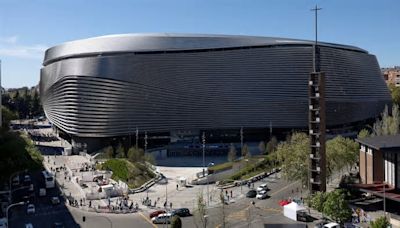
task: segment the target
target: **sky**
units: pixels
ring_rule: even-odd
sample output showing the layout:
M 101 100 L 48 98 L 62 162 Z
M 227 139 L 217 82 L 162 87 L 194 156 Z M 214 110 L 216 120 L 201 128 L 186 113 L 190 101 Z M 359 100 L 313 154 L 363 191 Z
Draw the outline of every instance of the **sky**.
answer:
M 388 67 L 400 64 L 400 0 L 129 0 L 0 0 L 0 58 L 2 62 L 2 85 L 6 88 L 12 88 L 37 85 L 40 79 L 40 73 L 45 49 L 68 41 L 104 35 L 127 33 L 191 33 L 214 34 L 249 35 L 305 39 L 314 39 L 314 13 L 309 10 L 317 5 L 323 9 L 319 13 L 318 37 L 321 41 L 352 45 L 365 49 L 376 56 L 381 67 Z

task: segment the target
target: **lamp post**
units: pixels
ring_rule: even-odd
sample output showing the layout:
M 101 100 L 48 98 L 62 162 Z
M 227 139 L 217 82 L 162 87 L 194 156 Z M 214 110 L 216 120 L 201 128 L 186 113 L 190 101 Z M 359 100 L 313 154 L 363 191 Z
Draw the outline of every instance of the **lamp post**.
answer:
M 17 202 L 19 203 L 11 204 L 9 205 L 6 210 L 7 225 L 7 227 L 11 227 L 9 225 L 9 221 L 8 217 L 9 213 L 8 212 L 10 208 L 16 206 L 20 205 L 24 205 L 26 203 L 24 202 Z

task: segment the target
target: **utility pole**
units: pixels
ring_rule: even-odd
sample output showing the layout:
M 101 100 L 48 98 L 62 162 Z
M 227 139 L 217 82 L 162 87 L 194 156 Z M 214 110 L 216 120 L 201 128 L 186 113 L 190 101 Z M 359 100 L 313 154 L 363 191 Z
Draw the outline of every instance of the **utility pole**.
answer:
M 144 145 L 145 147 L 145 154 L 147 151 L 147 143 L 148 145 L 147 139 L 148 139 L 147 135 L 147 131 L 145 131 L 145 139 L 144 137 L 145 141 Z
M 325 192 L 326 190 L 326 167 L 325 136 L 326 131 L 325 90 L 325 76 L 324 72 L 320 72 L 320 59 L 319 53 L 317 28 L 318 16 L 318 11 L 322 9 L 317 6 L 310 10 L 315 12 L 315 42 L 313 46 L 313 72 L 310 73 L 308 84 L 309 115 L 309 125 L 310 147 L 308 174 L 308 183 L 309 193 L 312 194 L 318 191 Z
M 241 147 L 241 152 L 243 149 L 243 127 L 241 127 L 240 132 Z
M 138 150 L 138 145 L 139 131 L 137 127 L 136 128 L 136 143 L 135 147 L 136 145 L 136 150 Z
M 203 157 L 203 178 L 205 175 L 205 146 L 206 140 L 205 133 L 203 130 L 202 139 Z M 209 207 L 209 188 L 208 175 L 208 171 L 207 173 L 206 179 L 207 183 L 207 204 Z

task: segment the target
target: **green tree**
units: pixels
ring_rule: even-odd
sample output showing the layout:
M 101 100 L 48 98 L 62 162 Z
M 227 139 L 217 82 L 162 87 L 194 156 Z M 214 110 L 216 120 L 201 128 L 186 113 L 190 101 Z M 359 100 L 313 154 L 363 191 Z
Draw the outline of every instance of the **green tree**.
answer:
M 351 219 L 352 213 L 351 209 L 349 208 L 348 203 L 345 198 L 346 198 L 346 193 L 342 190 L 334 190 L 328 194 L 325 201 L 323 205 L 323 213 L 334 220 L 342 224 L 348 220 Z
M 125 154 L 124 148 L 123 148 L 122 144 L 118 144 L 118 146 L 116 150 L 116 158 L 124 158 L 126 157 Z
M 277 147 L 276 152 L 278 160 L 282 166 L 282 173 L 284 177 L 288 180 L 293 181 L 301 180 L 302 184 L 305 185 L 308 183 L 308 161 L 310 152 L 309 141 L 308 136 L 304 133 L 295 132 L 284 142 L 279 143 Z
M 264 141 L 260 141 L 258 146 L 259 152 L 264 153 L 266 152 L 266 146 Z
M 206 223 L 205 215 L 207 214 L 207 210 L 206 203 L 204 199 L 203 192 L 199 192 L 198 196 L 197 197 L 197 202 L 196 206 L 195 211 L 193 214 L 194 223 L 195 223 L 197 227 L 199 222 L 200 223 L 200 227 L 205 227 Z
M 251 154 L 249 148 L 247 144 L 244 144 L 241 152 L 242 157 L 247 158 L 251 157 Z
M 388 220 L 385 216 L 383 216 L 378 218 L 374 221 L 371 221 L 370 224 L 371 228 L 386 228 L 390 226 L 390 222 Z
M 132 162 L 142 162 L 144 160 L 143 156 L 144 156 L 141 150 L 141 149 L 138 148 L 138 149 L 134 146 L 130 148 L 129 149 L 127 154 L 128 160 L 130 160 Z
M 266 147 L 266 152 L 265 150 L 266 155 L 267 153 L 271 153 L 275 151 L 277 147 L 278 143 L 277 139 L 274 135 L 267 144 Z
M 325 203 L 327 197 L 327 193 L 323 192 L 316 192 L 309 200 L 309 206 L 320 212 L 322 212 L 324 207 L 324 203 Z
M 358 134 L 357 138 L 362 139 L 370 136 L 370 134 L 368 130 L 366 129 L 362 129 Z
M 175 215 L 175 216 L 172 217 L 170 227 L 173 228 L 181 228 L 182 226 L 182 222 L 180 218 L 180 217 Z
M 103 153 L 108 157 L 106 158 L 113 158 L 114 156 L 114 148 L 113 150 L 112 146 L 109 146 L 103 149 Z
M 396 87 L 395 85 L 391 84 L 389 85 L 389 89 L 390 89 L 393 102 L 397 104 L 400 104 L 400 87 Z
M 236 160 L 236 156 L 237 152 L 235 147 L 232 143 L 230 146 L 230 148 L 228 154 L 228 161 L 231 162 L 235 161 Z
M 342 169 L 347 167 L 348 169 L 356 163 L 358 159 L 358 155 L 359 151 L 358 144 L 354 141 L 348 138 L 345 138 L 341 136 L 338 136 L 333 139 L 329 140 L 326 145 L 326 150 L 327 160 L 326 158 L 328 177 L 335 171 L 341 171 Z
M 399 106 L 396 104 L 395 103 L 392 107 L 391 119 L 389 127 L 389 134 L 391 135 L 395 135 L 399 133 L 399 126 L 400 122 L 399 117 L 400 119 L 399 112 Z
M 16 113 L 11 111 L 11 110 L 4 106 L 3 105 L 1 110 L 2 112 L 3 126 L 1 127 L 5 127 L 3 128 L 7 129 L 9 128 L 9 124 L 11 120 L 19 119 L 18 118 L 18 117 Z
M 156 161 L 153 155 L 149 153 L 145 153 L 144 156 L 144 160 L 149 163 L 153 165 L 156 165 Z

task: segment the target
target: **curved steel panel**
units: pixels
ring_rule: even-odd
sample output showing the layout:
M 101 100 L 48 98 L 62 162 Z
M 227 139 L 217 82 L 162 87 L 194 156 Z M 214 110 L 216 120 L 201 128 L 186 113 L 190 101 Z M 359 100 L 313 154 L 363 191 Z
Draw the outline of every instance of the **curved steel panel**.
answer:
M 130 134 L 139 126 L 141 131 L 158 132 L 187 129 L 209 129 L 248 128 L 264 128 L 271 122 L 275 128 L 307 128 L 308 99 L 307 84 L 309 74 L 312 68 L 312 49 L 311 45 L 289 46 L 278 46 L 200 52 L 129 54 L 106 56 L 96 56 L 65 59 L 49 64 L 42 68 L 40 86 L 43 105 L 46 115 L 53 124 L 67 133 L 80 137 L 105 137 Z M 327 122 L 328 126 L 351 123 L 378 116 L 385 104 L 391 103 L 390 95 L 380 73 L 378 64 L 375 57 L 364 52 L 324 46 L 321 49 L 321 70 L 326 72 L 326 90 Z

